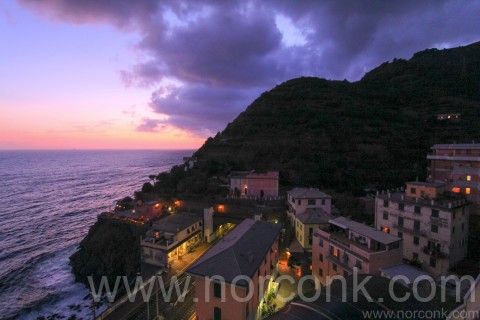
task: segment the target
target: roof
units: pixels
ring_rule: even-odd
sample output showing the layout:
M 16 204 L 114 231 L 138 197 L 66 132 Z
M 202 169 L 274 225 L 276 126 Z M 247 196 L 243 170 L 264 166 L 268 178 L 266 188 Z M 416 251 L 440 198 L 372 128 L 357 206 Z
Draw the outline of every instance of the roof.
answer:
M 166 217 L 152 224 L 152 228 L 156 230 L 172 233 L 176 233 L 181 230 L 183 230 L 198 222 L 204 219 L 200 216 L 189 214 L 173 214 Z
M 316 188 L 295 188 L 287 192 L 287 194 L 290 195 L 295 198 L 299 199 L 303 199 L 324 198 L 331 198 L 331 196 L 323 192 Z
M 442 182 L 438 182 L 420 181 L 410 181 L 412 182 L 407 182 L 406 184 L 419 186 L 436 187 L 441 187 L 446 185 L 447 184 Z
M 377 195 L 377 199 L 392 201 L 398 203 L 403 203 L 412 204 L 425 207 L 438 208 L 442 210 L 451 210 L 460 207 L 465 206 L 469 204 L 463 194 L 452 193 L 440 195 L 435 199 L 431 199 L 419 197 L 414 197 L 408 196 L 403 192 L 395 192 L 393 193 L 386 193 Z
M 276 180 L 279 179 L 279 172 L 277 171 L 257 172 L 253 170 L 251 171 L 233 171 L 230 173 L 230 177 L 234 179 L 264 179 L 272 179 Z
M 402 240 L 401 239 L 390 234 L 384 233 L 362 223 L 360 223 L 344 217 L 339 217 L 328 222 L 342 228 L 351 230 L 364 236 L 371 239 L 383 244 L 389 244 L 395 242 Z
M 248 174 L 252 173 L 254 171 L 233 171 L 230 173 L 230 177 L 233 178 L 246 178 Z
M 380 268 L 380 270 L 384 276 L 391 279 L 396 276 L 402 276 L 407 277 L 411 285 L 412 284 L 413 284 L 418 277 L 427 275 L 428 277 L 428 274 L 410 265 L 404 264 L 399 264 L 401 265 L 392 266 L 388 267 Z M 407 285 L 407 283 L 404 283 L 402 279 L 398 279 L 404 284 Z
M 327 213 L 323 210 L 320 208 L 308 208 L 308 209 L 301 213 L 296 216 L 298 220 L 299 220 L 304 224 L 320 224 L 325 223 L 326 225 L 329 221 L 329 220 L 333 218 L 333 216 Z
M 468 144 L 435 144 L 435 145 L 430 148 L 432 149 L 480 149 L 480 144 L 478 143 L 472 143 Z
M 412 289 L 402 285 L 397 281 L 392 283 L 390 279 L 378 276 L 360 274 L 354 281 L 353 276 L 347 277 L 345 281 L 337 280 L 333 282 L 327 291 L 324 287 L 319 292 L 318 298 L 313 301 L 305 302 L 299 298 L 288 304 L 284 308 L 267 318 L 270 320 L 275 319 L 280 320 L 301 319 L 305 320 L 310 319 L 322 320 L 335 319 L 365 319 L 372 318 L 372 311 L 379 315 L 374 319 L 393 319 L 392 314 L 408 314 L 408 312 L 416 311 L 431 312 L 435 314 L 443 312 L 442 307 L 448 310 L 448 306 L 440 304 L 436 304 L 431 301 L 423 302 L 415 298 Z M 405 297 L 406 301 L 399 303 L 397 297 Z M 356 287 L 358 294 L 352 294 Z M 360 290 L 359 284 L 361 284 L 362 289 Z M 344 296 L 345 291 L 349 293 Z M 389 309 L 389 313 L 384 311 Z
M 186 272 L 194 275 L 207 277 L 218 276 L 223 277 L 226 282 L 232 283 L 235 277 L 242 275 L 252 278 L 257 271 L 281 231 L 282 225 L 274 223 L 249 219 L 245 219 L 194 263 Z M 247 283 L 240 282 L 239 285 L 247 285 Z

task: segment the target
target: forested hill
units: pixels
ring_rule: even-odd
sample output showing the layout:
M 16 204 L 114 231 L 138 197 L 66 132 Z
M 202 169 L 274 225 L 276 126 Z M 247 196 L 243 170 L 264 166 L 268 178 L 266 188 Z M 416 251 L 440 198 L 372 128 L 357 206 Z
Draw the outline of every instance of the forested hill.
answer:
M 391 62 L 386 62 L 368 73 L 359 81 L 351 83 L 347 81 L 334 81 L 316 78 L 301 78 L 290 80 L 264 93 L 220 133 L 213 138 L 209 138 L 195 154 L 198 158 L 198 171 L 208 176 L 219 176 L 236 169 L 275 169 L 281 172 L 282 185 L 313 186 L 335 189 L 340 192 L 359 190 L 366 186 L 379 187 L 397 186 L 408 180 L 426 177 L 426 155 L 433 144 L 439 143 L 480 141 L 480 41 L 468 46 L 442 50 L 430 49 L 417 53 L 409 60 L 395 59 Z M 444 113 L 461 113 L 460 120 L 437 120 L 437 116 Z M 182 183 L 179 192 L 189 192 L 190 183 Z

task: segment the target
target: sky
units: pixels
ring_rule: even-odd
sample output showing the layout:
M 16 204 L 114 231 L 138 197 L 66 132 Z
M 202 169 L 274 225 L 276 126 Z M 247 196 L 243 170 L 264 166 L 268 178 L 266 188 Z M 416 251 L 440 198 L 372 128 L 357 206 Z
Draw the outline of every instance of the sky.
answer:
M 329 79 L 357 81 L 368 71 L 384 62 L 399 58 L 410 58 L 415 52 L 429 48 L 450 48 L 480 41 L 480 1 L 472 0 L 399 1 L 341 0 L 310 1 L 306 0 L 192 0 L 1 0 L 0 5 L 0 149 L 192 149 L 201 146 L 205 139 L 219 132 L 262 93 L 287 80 L 302 76 L 314 76 Z

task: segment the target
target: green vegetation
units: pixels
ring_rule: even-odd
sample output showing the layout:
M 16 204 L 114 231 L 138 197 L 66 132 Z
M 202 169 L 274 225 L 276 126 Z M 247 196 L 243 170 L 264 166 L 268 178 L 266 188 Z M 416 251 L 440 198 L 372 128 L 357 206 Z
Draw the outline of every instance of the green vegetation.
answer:
M 468 46 L 445 50 L 430 49 L 415 54 L 411 60 L 396 59 L 392 62 L 387 62 L 368 73 L 359 82 L 336 81 L 314 78 L 299 78 L 288 81 L 263 94 L 220 133 L 210 139 L 194 154 L 198 159 L 196 169 L 185 171 L 183 166 L 174 167 L 170 174 L 164 173 L 156 177 L 156 188 L 159 192 L 171 194 L 214 194 L 221 191 L 214 188 L 220 183 L 219 179 L 233 170 L 255 169 L 260 170 L 275 169 L 280 171 L 282 186 L 315 186 L 340 192 L 360 193 L 364 187 L 395 187 L 415 178 L 424 179 L 426 174 L 426 156 L 431 145 L 440 143 L 480 141 L 480 42 Z M 437 121 L 436 115 L 442 113 L 461 113 L 461 121 Z
M 117 276 L 126 276 L 131 277 L 135 276 L 140 267 L 140 236 L 144 234 L 147 228 L 140 225 L 128 224 L 116 221 L 113 219 L 99 219 L 90 229 L 88 235 L 84 238 L 80 244 L 80 249 L 70 257 L 73 272 L 77 281 L 82 282 L 88 285 L 87 277 L 92 276 L 97 286 L 102 276 L 106 276 L 112 289 Z

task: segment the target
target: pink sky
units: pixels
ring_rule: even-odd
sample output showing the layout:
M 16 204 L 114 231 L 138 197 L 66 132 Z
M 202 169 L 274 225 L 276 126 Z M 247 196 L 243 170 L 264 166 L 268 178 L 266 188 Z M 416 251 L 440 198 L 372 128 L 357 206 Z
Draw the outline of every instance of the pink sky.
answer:
M 140 131 L 136 129 L 144 118 L 166 119 L 164 115 L 154 113 L 148 106 L 151 93 L 148 88 L 128 87 L 121 81 L 120 70 L 140 57 L 133 47 L 136 34 L 122 33 L 107 25 L 74 25 L 45 19 L 9 0 L 0 4 L 0 39 L 3 45 L 0 54 L 0 149 L 191 149 L 200 147 L 207 135 L 199 136 L 167 124 L 152 131 Z
M 301 1 L 275 1 L 253 0 L 233 1 L 185 0 L 1 0 L 0 8 L 0 149 L 143 148 L 193 149 L 199 147 L 207 137 L 215 135 L 264 92 L 292 78 L 312 76 L 330 79 L 357 81 L 368 71 L 387 61 L 397 58 L 409 59 L 416 52 L 429 48 L 446 48 L 469 44 L 480 40 L 480 2 L 474 0 L 410 1 Z

